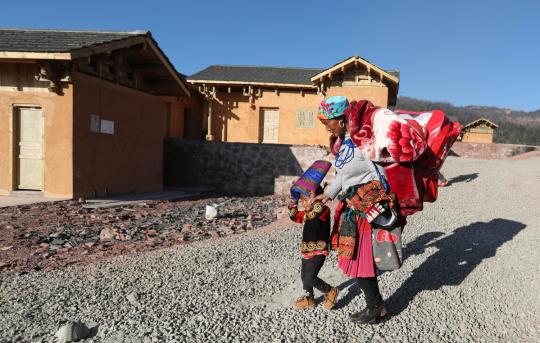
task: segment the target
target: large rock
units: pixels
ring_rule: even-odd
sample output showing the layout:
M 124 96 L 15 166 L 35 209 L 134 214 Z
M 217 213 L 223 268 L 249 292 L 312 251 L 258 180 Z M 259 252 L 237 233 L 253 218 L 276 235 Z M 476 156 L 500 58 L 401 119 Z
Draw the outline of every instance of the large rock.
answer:
M 117 232 L 112 229 L 108 228 L 104 228 L 106 229 L 101 230 L 100 235 L 100 240 L 103 241 L 109 241 L 115 239 Z
M 74 322 L 70 322 L 64 325 L 57 331 L 55 335 L 57 338 L 59 343 L 75 342 L 88 337 L 90 333 L 89 328 L 83 323 L 79 321 Z
M 137 306 L 140 305 L 139 301 L 139 297 L 138 293 L 134 292 L 130 292 L 126 297 L 128 301 L 132 304 Z

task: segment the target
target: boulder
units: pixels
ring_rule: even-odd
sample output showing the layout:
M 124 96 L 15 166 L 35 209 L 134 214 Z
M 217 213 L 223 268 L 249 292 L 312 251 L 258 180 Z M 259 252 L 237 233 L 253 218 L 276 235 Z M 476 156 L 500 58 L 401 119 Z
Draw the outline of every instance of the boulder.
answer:
M 74 322 L 69 322 L 58 329 L 55 335 L 57 338 L 59 343 L 74 342 L 81 340 L 88 337 L 90 333 L 89 328 L 83 323 L 79 321 Z

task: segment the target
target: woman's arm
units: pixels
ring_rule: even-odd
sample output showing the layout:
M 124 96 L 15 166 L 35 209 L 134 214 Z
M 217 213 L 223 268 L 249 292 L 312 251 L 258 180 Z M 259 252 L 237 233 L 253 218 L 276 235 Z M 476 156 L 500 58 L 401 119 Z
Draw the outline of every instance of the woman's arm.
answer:
M 327 198 L 332 199 L 333 199 L 341 192 L 342 188 L 342 178 L 340 173 L 336 173 L 336 176 L 334 181 L 325 189 L 324 194 Z

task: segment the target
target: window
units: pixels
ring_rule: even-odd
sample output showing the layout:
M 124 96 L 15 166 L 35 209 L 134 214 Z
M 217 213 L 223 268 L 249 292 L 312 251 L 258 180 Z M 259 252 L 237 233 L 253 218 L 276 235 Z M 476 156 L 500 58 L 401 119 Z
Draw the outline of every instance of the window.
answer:
M 297 127 L 300 128 L 314 128 L 315 126 L 316 121 L 317 109 L 300 108 L 299 110 L 298 108 L 297 119 Z

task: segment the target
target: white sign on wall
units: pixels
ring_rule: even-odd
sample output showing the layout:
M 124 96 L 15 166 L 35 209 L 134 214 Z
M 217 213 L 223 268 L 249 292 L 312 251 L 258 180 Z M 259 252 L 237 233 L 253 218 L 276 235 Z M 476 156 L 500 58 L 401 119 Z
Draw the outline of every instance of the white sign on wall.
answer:
M 114 121 L 105 120 L 101 120 L 101 133 L 110 134 L 114 134 Z

